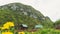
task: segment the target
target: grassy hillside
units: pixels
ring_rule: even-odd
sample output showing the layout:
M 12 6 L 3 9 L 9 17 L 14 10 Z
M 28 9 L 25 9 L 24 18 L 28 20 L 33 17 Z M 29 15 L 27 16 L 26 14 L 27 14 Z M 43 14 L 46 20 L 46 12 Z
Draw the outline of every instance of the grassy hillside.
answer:
M 8 21 L 11 21 L 15 23 L 15 25 L 20 24 L 27 24 L 27 25 L 32 27 L 38 24 L 42 24 L 44 27 L 48 28 L 53 26 L 53 24 L 49 17 L 46 17 L 41 13 L 32 7 L 28 5 L 26 5 L 19 3 L 11 3 L 9 4 L 5 4 L 7 5 L 0 6 L 0 25 L 1 25 Z

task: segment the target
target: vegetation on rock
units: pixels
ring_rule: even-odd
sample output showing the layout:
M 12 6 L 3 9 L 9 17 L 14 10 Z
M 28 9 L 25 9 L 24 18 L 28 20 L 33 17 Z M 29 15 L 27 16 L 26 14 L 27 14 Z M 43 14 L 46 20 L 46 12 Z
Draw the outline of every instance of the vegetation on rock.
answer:
M 48 28 L 53 26 L 53 22 L 51 21 L 49 17 L 46 17 L 40 12 L 28 5 L 26 5 L 19 3 L 12 3 L 2 6 L 0 6 L 0 26 L 3 26 L 1 25 L 8 21 L 13 22 L 14 22 L 15 26 L 18 26 L 19 28 L 19 24 L 26 24 L 30 27 L 33 27 L 38 24 L 42 24 L 45 28 Z

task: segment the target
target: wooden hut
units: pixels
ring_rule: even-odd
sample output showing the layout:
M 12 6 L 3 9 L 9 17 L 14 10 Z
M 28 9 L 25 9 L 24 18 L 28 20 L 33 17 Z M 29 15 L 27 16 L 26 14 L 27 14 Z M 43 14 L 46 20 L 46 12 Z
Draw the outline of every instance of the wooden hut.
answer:
M 28 27 L 26 24 L 21 24 L 20 27 L 21 30 L 25 30 L 29 28 Z
M 60 24 L 58 25 L 55 26 L 56 29 L 60 29 Z

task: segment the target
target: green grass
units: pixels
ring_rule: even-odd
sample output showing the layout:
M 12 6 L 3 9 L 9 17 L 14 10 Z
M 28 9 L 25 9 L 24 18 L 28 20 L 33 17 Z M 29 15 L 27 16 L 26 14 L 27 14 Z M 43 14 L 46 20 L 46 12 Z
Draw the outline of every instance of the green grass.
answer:
M 37 31 L 33 33 L 36 34 L 60 34 L 60 30 L 50 29 L 44 29 L 40 30 L 40 29 Z M 31 34 L 31 32 L 26 33 L 29 34 Z
M 52 29 L 39 29 L 38 31 L 31 33 L 33 32 L 24 31 L 22 31 L 26 33 L 24 34 L 60 34 L 60 30 Z M 1 34 L 1 30 L 0 32 Z M 17 32 L 16 34 L 18 34 Z

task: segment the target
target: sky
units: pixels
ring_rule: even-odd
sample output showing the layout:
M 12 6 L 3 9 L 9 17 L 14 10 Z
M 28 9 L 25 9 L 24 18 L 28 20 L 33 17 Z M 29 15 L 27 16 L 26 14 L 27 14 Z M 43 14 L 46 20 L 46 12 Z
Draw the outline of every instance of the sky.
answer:
M 60 19 L 60 0 L 0 0 L 0 6 L 3 5 L 16 2 L 22 3 L 28 5 L 32 6 L 34 8 L 39 11 L 45 16 L 51 17 L 50 18 L 51 20 L 55 22 L 56 20 Z

